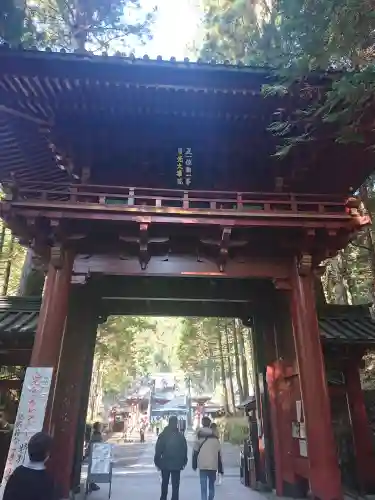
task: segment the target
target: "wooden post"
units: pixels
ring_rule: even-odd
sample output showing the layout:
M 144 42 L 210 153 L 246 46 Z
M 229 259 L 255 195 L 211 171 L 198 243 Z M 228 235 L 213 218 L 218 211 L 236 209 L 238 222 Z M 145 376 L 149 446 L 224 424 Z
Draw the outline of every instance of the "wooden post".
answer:
M 365 405 L 364 397 L 360 380 L 358 358 L 355 357 L 348 360 L 344 373 L 345 373 L 346 388 L 351 421 L 352 425 L 358 480 L 363 494 L 371 494 L 375 492 L 375 479 L 374 475 L 375 467 L 375 456 L 373 446 L 373 436 Z
M 320 340 L 320 334 L 316 311 L 314 284 L 314 276 L 312 270 L 308 268 L 300 268 L 296 258 L 291 268 L 291 312 L 296 353 L 307 435 L 308 453 L 311 489 L 313 496 L 322 500 L 338 500 L 343 498 L 340 474 L 331 418 L 330 404 L 325 372 L 325 365 Z
M 84 445 L 84 439 L 86 428 L 86 423 L 88 406 L 94 358 L 94 354 L 96 343 L 97 321 L 94 321 L 92 325 L 92 333 L 88 332 L 88 338 L 86 344 L 85 351 L 84 372 L 82 377 L 80 401 L 80 407 L 78 415 L 78 419 L 76 429 L 76 434 L 74 458 L 71 480 L 71 488 L 74 492 L 80 485 L 82 465 L 82 452 Z
M 282 445 L 282 434 L 280 431 L 280 423 L 281 417 L 278 410 L 277 391 L 277 386 L 278 382 L 277 377 L 277 372 L 279 368 L 276 363 L 267 366 L 267 380 L 269 399 L 270 414 L 274 451 L 275 479 L 275 484 L 276 494 L 279 496 L 283 496 L 283 478 Z
M 51 433 L 51 414 L 54 400 L 56 375 L 58 366 L 67 315 L 70 286 L 74 257 L 70 251 L 62 251 L 58 268 L 51 263 L 49 264 L 47 278 L 38 324 L 31 357 L 30 366 L 35 367 L 53 367 L 53 373 L 49 399 L 44 422 L 44 430 Z
M 48 272 L 46 282 L 35 339 L 30 364 L 33 367 L 52 367 L 57 368 L 63 334 L 67 313 L 69 293 L 73 262 L 73 258 L 71 253 L 65 251 L 62 256 L 62 267 L 58 269 L 50 263 L 48 268 Z
M 97 319 L 96 312 L 98 308 L 94 306 L 92 296 L 84 286 L 72 290 L 69 307 L 69 312 L 62 347 L 56 384 L 55 397 L 52 414 L 52 425 L 54 429 L 54 440 L 50 468 L 57 483 L 62 489 L 63 498 L 68 498 L 70 490 L 76 447 L 77 428 L 81 409 L 81 398 L 86 396 L 81 393 L 84 388 L 87 392 L 87 387 L 83 387 L 86 364 L 92 364 L 97 326 Z

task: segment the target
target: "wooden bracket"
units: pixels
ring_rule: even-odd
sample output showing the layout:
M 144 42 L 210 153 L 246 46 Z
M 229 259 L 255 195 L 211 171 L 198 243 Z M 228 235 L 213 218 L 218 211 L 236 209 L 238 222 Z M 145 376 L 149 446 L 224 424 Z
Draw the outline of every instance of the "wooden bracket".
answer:
M 64 252 L 62 248 L 62 246 L 57 244 L 57 245 L 52 246 L 50 252 L 50 261 L 51 265 L 57 269 L 62 269 L 64 264 Z
M 50 241 L 52 245 L 59 245 L 58 241 L 61 240 L 61 223 L 59 220 L 55 219 L 51 219 L 50 222 L 50 233 L 49 235 Z
M 345 205 L 347 213 L 352 217 L 356 217 L 360 215 L 360 211 L 362 204 L 361 200 L 359 198 L 355 197 L 349 197 L 346 201 Z
M 308 254 L 302 254 L 299 260 L 298 265 L 298 272 L 300 276 L 307 276 L 312 270 L 312 255 Z
M 149 224 L 145 223 L 141 223 L 140 225 L 139 246 L 139 259 L 142 271 L 143 270 L 145 270 L 150 260 L 150 256 L 148 246 L 149 239 L 148 236 L 148 232 Z
M 219 256 L 218 259 L 218 264 L 220 272 L 224 272 L 228 260 L 229 254 L 229 248 L 230 240 L 232 229 L 227 227 L 222 229 L 222 234 L 220 244 Z

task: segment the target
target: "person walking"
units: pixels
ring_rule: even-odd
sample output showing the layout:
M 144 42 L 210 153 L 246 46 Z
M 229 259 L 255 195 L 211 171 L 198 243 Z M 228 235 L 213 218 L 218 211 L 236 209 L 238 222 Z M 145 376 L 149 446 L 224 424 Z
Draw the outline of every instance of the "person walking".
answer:
M 92 445 L 95 443 L 100 443 L 104 440 L 103 439 L 100 422 L 95 422 L 92 427 L 92 432 L 90 441 L 89 446 L 89 453 L 91 453 Z M 91 482 L 89 487 L 91 492 L 100 490 L 100 488 L 96 483 L 92 482 Z
M 145 430 L 143 426 L 141 426 L 140 431 L 140 441 L 141 443 L 145 443 Z
M 192 464 L 193 470 L 199 469 L 201 492 L 201 500 L 213 500 L 215 495 L 215 484 L 217 473 L 221 475 L 224 473 L 223 468 L 220 443 L 217 434 L 210 428 L 211 422 L 208 417 L 203 417 L 202 422 L 202 428 L 196 432 L 197 434 L 193 449 L 193 453 Z
M 178 420 L 176 416 L 170 416 L 168 424 L 158 437 L 155 449 L 154 461 L 155 465 L 161 472 L 161 493 L 160 500 L 167 500 L 169 481 L 171 477 L 172 489 L 172 495 L 171 500 L 179 500 L 180 473 L 186 467 L 188 459 L 187 454 L 187 443 L 185 438 L 179 431 L 178 424 Z
M 214 435 L 220 440 L 219 430 L 217 424 L 214 422 L 212 422 L 210 426 L 211 430 L 212 430 Z M 216 485 L 218 485 L 218 486 L 222 484 L 222 474 L 218 473 L 217 476 L 216 481 Z

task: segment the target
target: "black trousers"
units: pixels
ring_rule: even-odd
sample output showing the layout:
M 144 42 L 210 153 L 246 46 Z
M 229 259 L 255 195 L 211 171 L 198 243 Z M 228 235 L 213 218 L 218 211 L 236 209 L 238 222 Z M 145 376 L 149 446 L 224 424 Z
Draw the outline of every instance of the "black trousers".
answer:
M 167 500 L 169 480 L 171 476 L 172 490 L 172 495 L 171 500 L 179 500 L 179 495 L 180 477 L 181 471 L 176 471 L 162 470 L 161 473 L 162 478 L 161 489 L 161 493 L 160 500 Z

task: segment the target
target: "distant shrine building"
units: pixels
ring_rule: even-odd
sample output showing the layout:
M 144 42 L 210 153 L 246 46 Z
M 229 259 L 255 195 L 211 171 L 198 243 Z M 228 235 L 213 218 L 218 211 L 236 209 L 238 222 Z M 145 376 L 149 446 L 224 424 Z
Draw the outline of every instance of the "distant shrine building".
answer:
M 294 149 L 283 161 L 272 157 L 278 141 L 267 129 L 272 120 L 297 108 L 299 96 L 264 98 L 260 89 L 270 80 L 266 71 L 240 67 L 183 62 L 17 50 L 0 48 L 0 177 L 4 192 L 0 215 L 21 242 L 30 248 L 47 270 L 43 300 L 26 297 L 3 299 L 0 304 L 1 366 L 53 367 L 54 373 L 44 426 L 53 436 L 55 450 L 50 466 L 66 495 L 79 481 L 83 436 L 97 327 L 111 314 L 239 317 L 251 328 L 255 360 L 255 438 L 258 448 L 257 481 L 282 496 L 302 497 L 309 493 L 320 500 L 341 500 L 347 488 L 363 493 L 375 492 L 375 460 L 372 433 L 358 374 L 364 353 L 375 341 L 374 324 L 366 307 L 326 306 L 318 287 L 321 262 L 337 253 L 369 220 L 352 193 L 373 170 L 373 154 L 361 145 L 335 145 L 322 125 L 316 141 Z M 0 381 L 0 390 L 22 385 L 22 377 L 16 381 Z

